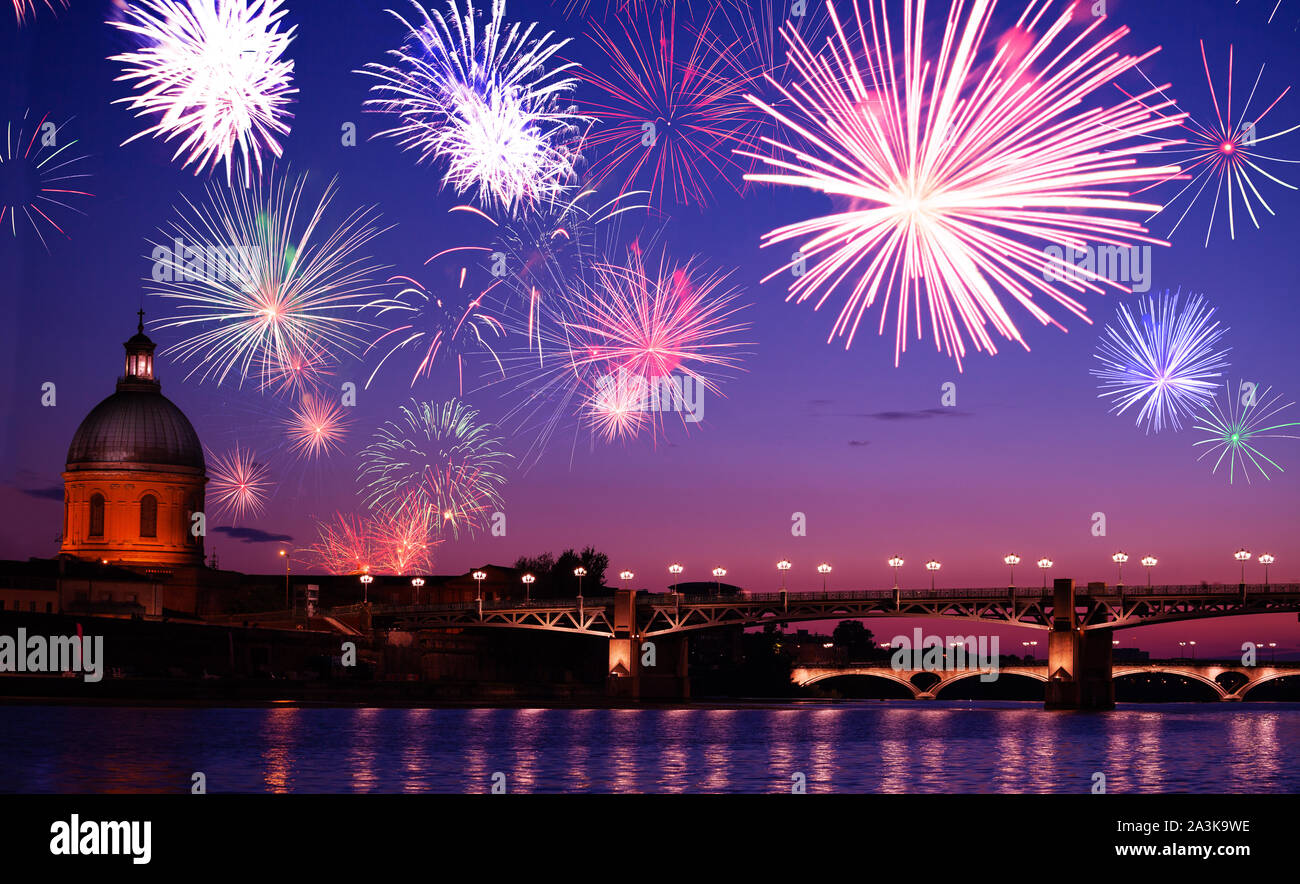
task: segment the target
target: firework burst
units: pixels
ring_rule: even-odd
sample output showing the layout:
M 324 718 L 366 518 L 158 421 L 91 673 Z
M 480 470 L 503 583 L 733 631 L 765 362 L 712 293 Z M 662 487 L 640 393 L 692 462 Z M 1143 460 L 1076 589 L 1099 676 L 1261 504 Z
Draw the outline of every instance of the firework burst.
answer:
M 1176 431 L 1181 429 L 1180 420 L 1196 412 L 1213 397 L 1222 369 L 1227 368 L 1226 351 L 1214 349 L 1227 330 L 1213 320 L 1214 309 L 1206 305 L 1201 295 L 1191 295 L 1180 312 L 1179 293 L 1165 293 L 1158 301 L 1150 296 L 1138 300 L 1138 320 L 1128 305 L 1119 305 L 1115 326 L 1107 325 L 1095 356 L 1102 364 L 1090 373 L 1101 380 L 1099 397 L 1111 399 L 1113 413 L 1120 414 L 1141 403 L 1135 422 L 1140 426 L 1145 422 L 1147 432 L 1160 432 L 1167 424 Z
M 375 555 L 372 524 L 368 520 L 337 512 L 331 521 L 317 523 L 318 541 L 309 548 L 313 557 L 326 572 L 337 575 L 364 573 L 370 570 Z
M 371 348 L 388 347 L 387 352 L 379 361 L 366 383 L 367 389 L 385 362 L 398 351 L 411 350 L 420 358 L 411 377 L 411 387 L 421 376 L 430 378 L 434 365 L 440 360 L 455 359 L 460 390 L 463 394 L 464 356 L 474 352 L 489 354 L 500 370 L 501 364 L 494 348 L 495 341 L 506 334 L 503 325 L 485 306 L 484 300 L 496 283 L 472 298 L 464 290 L 468 269 L 461 268 L 456 293 L 443 296 L 432 294 L 419 282 L 407 276 L 395 277 L 390 281 L 401 286 L 398 295 L 371 303 L 380 315 L 395 313 L 402 324 L 389 329 L 372 344 Z
M 1288 86 L 1258 115 L 1248 119 L 1252 102 L 1264 70 L 1263 64 L 1237 119 L 1232 114 L 1233 48 L 1229 46 L 1227 87 L 1222 108 L 1211 76 L 1204 44 L 1201 40 L 1201 55 L 1215 113 L 1213 123 L 1201 122 L 1186 115 L 1181 124 L 1188 136 L 1187 146 L 1173 152 L 1186 158 L 1178 179 L 1187 181 L 1153 217 L 1166 212 L 1175 213 L 1179 204 L 1185 205 L 1168 233 L 1171 237 L 1209 187 L 1213 197 L 1205 242 L 1207 247 L 1221 203 L 1227 211 L 1230 238 L 1235 238 L 1236 203 L 1240 203 L 1253 225 L 1258 229 L 1259 223 L 1252 200 L 1271 215 L 1276 214 L 1258 189 L 1252 172 L 1293 191 L 1296 187 L 1270 173 L 1261 163 L 1294 163 L 1300 161 L 1284 159 L 1264 152 L 1259 145 L 1300 129 L 1300 125 L 1265 134 L 1260 131 L 1266 117 L 1289 91 Z
M 345 417 L 340 405 L 324 398 L 309 394 L 303 397 L 298 407 L 291 409 L 291 416 L 285 423 L 291 453 L 308 460 L 315 460 L 341 450 L 341 442 L 345 438 L 349 422 Z
M 435 514 L 438 531 L 449 530 L 457 537 L 463 528 L 472 534 L 495 511 L 502 509 L 500 490 L 505 480 L 498 471 L 509 458 L 491 424 L 479 423 L 477 412 L 455 399 L 440 405 L 412 401 L 410 408 L 402 406 L 400 419 L 383 424 L 360 454 L 359 478 L 368 507 L 395 517 L 426 512 Z
M 735 161 L 732 150 L 750 144 L 758 120 L 744 98 L 752 75 L 744 71 L 734 52 L 734 44 L 725 43 L 712 31 L 712 12 L 679 51 L 675 8 L 670 12 L 647 13 L 632 22 L 620 16 L 621 39 L 613 38 L 600 24 L 591 24 L 596 41 L 613 68 L 609 77 L 583 71 L 578 76 L 605 95 L 596 100 L 588 99 L 580 104 L 582 111 L 601 121 L 584 139 L 583 149 L 594 155 L 590 173 L 597 182 L 612 176 L 623 178 L 622 192 L 640 186 L 650 191 L 654 203 L 661 206 L 666 195 L 676 204 L 703 207 L 712 201 L 710 178 L 721 177 L 738 190 L 742 169 Z
M 283 58 L 297 28 L 281 29 L 282 0 L 137 0 L 125 8 L 124 19 L 111 24 L 139 38 L 142 48 L 110 58 L 123 64 L 123 74 L 116 79 L 130 83 L 139 93 L 116 103 L 125 103 L 140 117 L 157 117 L 156 123 L 126 141 L 157 135 L 168 141 L 182 139 L 172 159 L 185 155 L 183 167 L 194 165 L 197 173 L 225 162 L 227 184 L 237 164 L 247 187 L 256 168 L 260 174 L 264 149 L 278 158 L 283 151 L 278 140 L 290 132 L 287 107 L 297 90 L 292 85 L 293 61 Z
M 270 479 L 268 466 L 257 461 L 253 452 L 237 445 L 225 456 L 217 456 L 209 452 L 209 481 L 208 490 L 219 512 L 227 513 L 235 522 L 247 515 L 254 515 L 260 513 L 268 500 L 274 483 Z
M 1278 416 L 1296 403 L 1282 402 L 1279 393 L 1270 398 L 1271 386 L 1259 393 L 1254 385 L 1243 384 L 1241 391 L 1233 391 L 1230 383 L 1223 388 L 1226 395 L 1222 404 L 1217 396 L 1202 407 L 1195 429 L 1206 436 L 1193 444 L 1208 446 L 1197 460 L 1216 455 L 1212 472 L 1216 473 L 1226 458 L 1230 483 L 1235 482 L 1236 473 L 1240 472 L 1250 483 L 1250 466 L 1254 467 L 1265 480 L 1269 478 L 1266 466 L 1282 473 L 1283 467 L 1256 448 L 1258 440 L 1274 438 L 1300 439 L 1300 436 L 1277 431 L 1300 427 L 1300 422 L 1278 422 Z
M 256 370 L 260 379 L 260 388 L 263 393 L 285 394 L 296 399 L 309 394 L 319 394 L 325 377 L 331 375 L 337 364 L 323 347 L 309 344 L 304 351 L 289 351 L 281 358 L 259 359 Z
M 394 137 L 402 148 L 417 152 L 420 161 L 438 160 L 447 166 L 444 180 L 459 194 L 474 188 L 481 203 L 511 212 L 562 191 L 572 176 L 574 157 L 567 144 L 584 120 L 559 102 L 577 83 L 563 74 L 578 65 L 572 63 L 550 66 L 556 53 L 570 41 L 552 42 L 553 31 L 534 38 L 537 25 L 505 22 L 505 0 L 493 0 L 491 18 L 480 34 L 472 1 L 468 0 L 463 16 L 453 0 L 448 15 L 429 12 L 412 0 L 419 17 L 413 23 L 389 10 L 409 33 L 404 47 L 389 52 L 393 64 L 371 63 L 359 72 L 380 80 L 371 90 L 377 97 L 366 102 L 369 109 L 398 116 L 398 124 L 378 134 Z
M 46 212 L 58 208 L 84 214 L 65 201 L 73 197 L 91 197 L 90 193 L 73 188 L 73 183 L 90 175 L 75 170 L 86 156 L 70 156 L 65 153 L 78 143 L 76 139 L 66 139 L 60 134 L 64 127 L 50 123 L 48 114 L 33 126 L 29 137 L 26 131 L 28 118 L 26 112 L 16 129 L 13 122 L 7 123 L 4 150 L 0 158 L 0 179 L 6 183 L 6 192 L 14 194 L 13 198 L 0 203 L 0 227 L 7 219 L 13 236 L 17 237 L 17 219 L 20 214 L 25 217 L 48 252 L 48 247 L 41 229 L 41 220 L 66 238 L 68 234 Z
M 363 309 L 373 298 L 372 275 L 381 269 L 360 251 L 383 231 L 371 210 L 356 210 L 337 227 L 328 229 L 323 221 L 336 189 L 332 180 L 304 225 L 299 224 L 298 212 L 306 181 L 304 174 L 290 187 L 272 174 L 249 189 L 231 192 L 209 185 L 210 206 L 200 209 L 186 201 L 193 215 L 173 221 L 171 235 L 154 245 L 155 274 L 147 283 L 150 293 L 179 302 L 179 315 L 153 323 L 159 328 L 198 328 L 194 335 L 168 348 L 165 353 L 196 362 L 188 375 L 221 383 L 233 372 L 241 384 L 255 365 L 260 367 L 264 382 L 294 371 L 293 365 L 326 352 L 352 354 L 363 342 L 356 333 L 374 326 L 346 315 Z
M 427 573 L 433 571 L 435 550 L 440 541 L 434 537 L 437 524 L 436 514 L 429 510 L 410 509 L 406 512 L 393 515 L 379 515 L 372 519 L 376 565 L 378 571 L 400 575 Z
M 1111 215 L 1159 208 L 1129 199 L 1131 187 L 1168 177 L 1176 167 L 1143 168 L 1136 161 L 1171 142 L 1144 142 L 1141 137 L 1179 124 L 1182 116 L 1164 116 L 1168 101 L 1148 107 L 1144 102 L 1159 90 L 1081 111 L 1084 102 L 1155 52 L 1136 57 L 1115 51 L 1128 27 L 1102 34 L 1105 18 L 1090 19 L 1076 38 L 1054 46 L 1078 9 L 1070 4 L 1052 21 L 1046 17 L 1054 0 L 1030 0 L 1015 27 L 981 70 L 975 66 L 994 5 L 984 3 L 950 8 L 938 58 L 925 54 L 923 0 L 903 1 L 902 55 L 882 0 L 855 1 L 847 29 L 828 2 L 833 35 L 819 54 L 787 25 L 782 29 L 789 48 L 791 86 L 764 77 L 788 105 L 780 108 L 751 94 L 748 99 L 792 133 L 785 143 L 767 138 L 768 153 L 738 152 L 764 164 L 765 172 L 746 174 L 747 180 L 819 191 L 845 202 L 844 209 L 781 227 L 763 236 L 764 247 L 799 241 L 793 257 L 763 280 L 793 272 L 787 300 L 815 299 L 819 308 L 843 285 L 848 294 L 828 339 L 843 336 L 850 347 L 866 311 L 883 298 L 879 330 L 884 331 L 892 298 L 896 298 L 895 366 L 906 347 L 909 323 L 922 335 L 922 301 L 926 303 L 935 344 L 961 364 L 968 336 L 976 349 L 997 353 L 991 330 L 1028 348 L 999 294 L 1004 291 L 1042 324 L 1059 324 L 1034 298 L 1045 297 L 1086 321 L 1084 305 L 1048 283 L 1045 243 L 1075 248 L 1154 242 L 1139 223 Z M 1065 284 L 1077 292 L 1126 287 L 1090 272 Z

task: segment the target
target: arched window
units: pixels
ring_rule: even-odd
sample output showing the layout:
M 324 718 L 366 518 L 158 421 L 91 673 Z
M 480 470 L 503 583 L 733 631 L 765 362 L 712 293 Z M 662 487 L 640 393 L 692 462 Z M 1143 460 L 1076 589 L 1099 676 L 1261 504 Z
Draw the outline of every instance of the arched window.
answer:
M 156 496 L 147 493 L 140 501 L 140 522 L 139 533 L 142 538 L 152 538 L 157 537 L 157 516 L 158 502 Z
M 94 493 L 90 499 L 89 527 L 88 536 L 93 537 L 104 537 L 105 497 L 99 493 Z

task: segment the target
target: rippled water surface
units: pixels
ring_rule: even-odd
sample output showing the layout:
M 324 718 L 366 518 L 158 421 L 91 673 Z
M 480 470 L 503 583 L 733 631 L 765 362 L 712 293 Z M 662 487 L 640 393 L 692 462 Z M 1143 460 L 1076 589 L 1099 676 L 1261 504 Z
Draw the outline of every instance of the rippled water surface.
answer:
M 1087 792 L 1095 771 L 1104 772 L 1110 792 L 1300 792 L 1300 704 L 1185 704 L 1127 705 L 1108 713 L 1047 713 L 1037 703 L 864 702 L 859 703 L 639 709 L 145 708 L 14 706 L 0 708 L 0 792 L 166 792 L 188 789 L 192 772 L 203 771 L 210 792 L 485 792 L 496 772 L 504 772 L 510 792 L 788 792 L 794 775 L 802 772 L 811 792 Z

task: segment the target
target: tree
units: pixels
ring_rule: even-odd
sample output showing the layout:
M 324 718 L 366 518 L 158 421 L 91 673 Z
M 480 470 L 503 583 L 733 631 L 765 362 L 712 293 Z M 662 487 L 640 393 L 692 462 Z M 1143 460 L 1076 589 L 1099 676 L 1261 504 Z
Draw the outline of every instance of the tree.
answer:
M 557 557 L 549 552 L 533 557 L 521 556 L 514 564 L 515 568 L 533 574 L 536 578 L 534 596 L 555 598 L 576 597 L 579 585 L 578 579 L 573 572 L 579 565 L 587 570 L 581 584 L 584 595 L 605 595 L 604 579 L 609 557 L 589 545 L 579 553 L 572 548 L 566 549 Z
M 859 620 L 846 620 L 840 622 L 835 628 L 832 634 L 832 640 L 837 648 L 843 648 L 851 660 L 865 661 L 874 656 L 875 645 L 873 633 Z

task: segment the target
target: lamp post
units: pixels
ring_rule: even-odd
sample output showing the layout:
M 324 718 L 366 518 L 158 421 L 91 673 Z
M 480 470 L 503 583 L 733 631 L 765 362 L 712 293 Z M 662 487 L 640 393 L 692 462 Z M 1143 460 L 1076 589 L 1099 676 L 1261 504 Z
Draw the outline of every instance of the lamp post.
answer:
M 1269 584 L 1268 570 L 1270 565 L 1275 561 L 1275 556 L 1266 553 L 1259 556 L 1258 560 L 1264 567 L 1264 587 L 1267 588 Z
M 1129 556 L 1121 551 L 1117 551 L 1112 557 L 1112 561 L 1118 565 L 1118 581 L 1117 586 L 1122 588 L 1123 584 L 1122 573 L 1123 564 L 1128 561 Z
M 1037 562 L 1037 566 L 1043 571 L 1043 589 L 1046 590 L 1047 576 L 1048 570 L 1053 566 L 1054 562 L 1049 557 L 1042 557 Z
M 942 565 L 936 560 L 932 559 L 925 564 L 925 568 L 931 573 L 931 590 L 934 591 L 935 585 L 935 575 Z
M 680 563 L 673 562 L 668 569 L 671 575 L 673 575 L 673 590 L 674 594 L 677 594 L 677 580 L 684 569 Z
M 1251 553 L 1243 547 L 1234 553 L 1234 557 L 1241 565 L 1241 577 L 1240 584 L 1243 590 L 1245 585 L 1244 574 L 1244 569 L 1245 563 L 1251 558 Z
M 535 582 L 536 578 L 533 574 L 527 573 L 522 576 L 522 581 L 525 586 L 525 600 L 528 604 L 531 600 L 530 593 L 532 584 Z
M 1141 558 L 1141 564 L 1147 569 L 1148 575 L 1148 588 L 1150 589 L 1152 585 L 1151 569 L 1158 564 L 1158 558 L 1148 555 Z
M 630 582 L 635 576 L 633 572 L 629 570 L 620 571 L 620 578 L 624 583 L 624 590 L 630 590 Z
M 899 590 L 898 575 L 899 570 L 904 564 L 904 560 L 898 556 L 893 556 L 888 561 L 889 566 L 894 569 L 894 589 Z
M 817 570 L 823 577 L 823 593 L 825 594 L 827 590 L 827 575 L 832 571 L 832 567 L 827 563 L 823 562 L 817 566 Z
M 580 606 L 583 600 L 582 584 L 582 580 L 588 573 L 585 567 L 580 566 L 575 568 L 573 573 L 578 578 L 578 592 L 577 596 Z
M 1010 567 L 1010 584 L 1011 588 L 1015 588 L 1014 569 L 1015 565 L 1020 564 L 1021 558 L 1015 553 L 1004 556 L 1003 562 Z
M 363 586 L 363 604 L 368 605 L 368 589 L 370 584 L 374 582 L 374 577 L 367 573 L 363 573 L 360 577 L 360 581 Z
M 784 594 L 786 590 L 786 574 L 792 567 L 792 562 L 783 559 L 777 563 L 777 567 L 781 574 L 782 579 L 781 590 Z
M 420 577 L 414 577 L 411 582 L 414 588 L 416 605 L 419 604 L 420 589 L 425 585 L 425 580 Z
M 282 549 L 277 553 L 284 561 L 285 589 L 285 609 L 290 610 L 290 585 L 289 580 L 290 562 L 290 558 L 287 550 Z
M 1022 641 L 1022 646 L 1026 647 L 1026 654 L 1029 658 L 1030 662 L 1033 662 L 1034 658 L 1033 648 L 1035 648 L 1038 643 L 1037 641 Z
M 727 572 L 725 568 L 720 567 L 716 567 L 712 570 L 712 574 L 715 578 L 716 595 L 720 596 L 720 578 L 726 576 Z
M 481 606 L 482 600 L 482 582 L 487 577 L 486 573 L 480 570 L 473 572 L 472 577 L 476 582 L 477 588 L 477 596 L 476 600 Z

